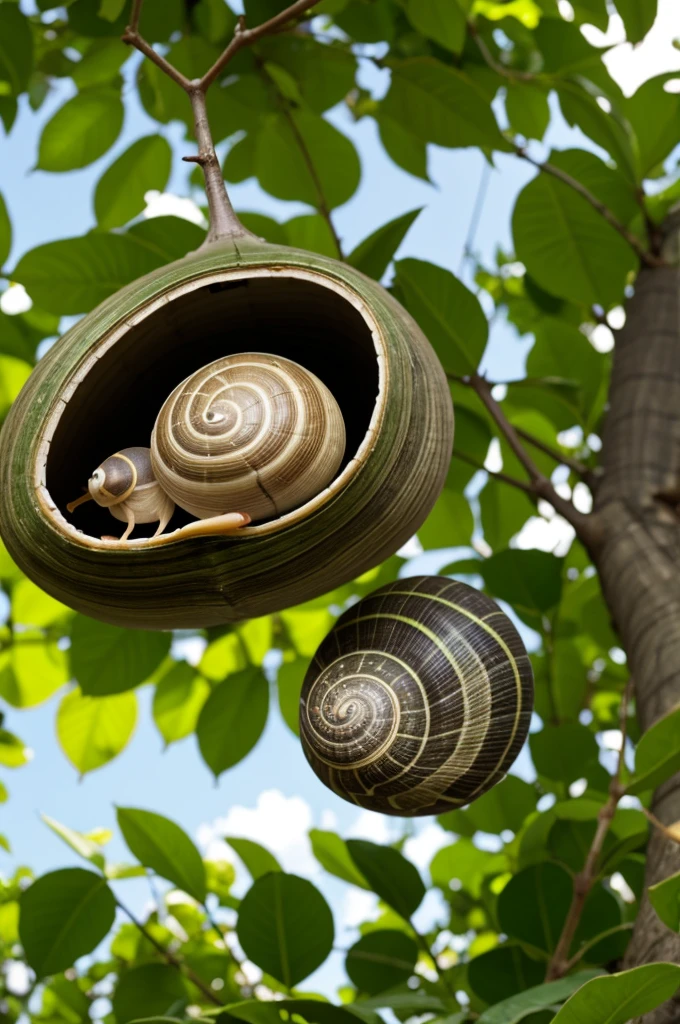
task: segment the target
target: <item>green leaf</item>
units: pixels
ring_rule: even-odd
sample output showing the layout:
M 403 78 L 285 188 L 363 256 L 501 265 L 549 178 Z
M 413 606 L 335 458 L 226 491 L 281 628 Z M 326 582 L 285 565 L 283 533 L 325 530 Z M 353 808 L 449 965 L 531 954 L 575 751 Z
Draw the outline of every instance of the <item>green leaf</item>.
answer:
M 628 43 L 635 44 L 641 42 L 654 23 L 657 13 L 657 0 L 615 0 L 617 11 L 623 21 Z
M 527 495 L 490 476 L 479 496 L 481 519 L 485 539 L 493 550 L 498 551 L 507 547 L 512 537 L 518 534 L 528 519 L 536 514 L 536 510 Z
M 509 79 L 506 86 L 506 96 L 505 100 L 506 112 L 511 128 L 528 139 L 542 140 L 550 120 L 550 112 L 548 100 L 548 91 L 539 85 L 531 83 L 519 82 Z
M 10 356 L 0 356 L 0 417 L 3 417 L 27 380 L 32 366 L 23 360 L 14 358 Z
M 555 1006 L 592 979 L 596 972 L 592 970 L 583 970 L 562 979 L 528 989 L 488 1009 L 479 1017 L 478 1024 L 517 1024 L 538 1010 Z M 585 1018 L 580 1024 L 586 1024 Z M 597 1024 L 604 1024 L 601 1019 Z
M 135 694 L 129 693 L 103 698 L 95 698 L 82 695 L 77 687 L 65 696 L 58 709 L 56 723 L 57 737 L 64 753 L 77 770 L 83 775 L 104 765 L 117 756 L 125 747 L 133 734 L 137 717 L 137 704 Z
M 465 496 L 453 487 L 445 486 L 428 518 L 418 532 L 418 538 L 426 550 L 457 546 L 470 545 L 474 528 L 474 520 L 471 508 Z
M 21 767 L 29 762 L 32 757 L 32 751 L 14 734 L 4 729 L 0 728 L 0 765 L 9 768 L 14 768 Z
M 418 208 L 395 219 L 379 228 L 357 246 L 347 258 L 347 262 L 367 275 L 379 281 L 382 277 L 405 237 L 409 229 L 422 210 Z
M 371 0 L 367 3 L 363 0 L 352 0 L 335 18 L 336 23 L 356 42 L 391 42 L 394 35 L 394 27 L 395 9 L 390 0 Z
M 633 182 L 635 181 L 635 156 L 631 140 L 630 125 L 618 114 L 619 100 L 608 114 L 600 107 L 597 101 L 598 89 L 595 95 L 580 81 L 562 79 L 556 90 L 563 115 L 569 126 L 576 126 L 614 159 L 620 172 Z M 563 21 L 559 23 L 555 20 L 559 32 L 563 32 L 567 27 Z M 599 56 L 595 55 L 596 70 L 601 66 Z M 554 19 L 543 19 L 542 25 Z M 607 75 L 609 86 L 614 84 Z
M 422 901 L 425 895 L 425 887 L 416 867 L 397 850 L 391 847 L 383 846 L 367 841 L 353 839 L 347 841 L 346 845 L 353 862 L 377 895 L 406 919 L 410 919 Z
M 332 949 L 334 937 L 333 917 L 325 899 L 309 881 L 283 872 L 273 872 L 258 878 L 240 903 L 237 927 L 238 940 L 247 957 L 269 974 L 289 988 L 304 979 L 322 964 Z
M 99 227 L 105 230 L 125 224 L 143 210 L 145 193 L 153 188 L 163 192 L 169 178 L 171 163 L 171 150 L 167 141 L 160 135 L 150 135 L 137 140 L 104 172 L 97 185 L 94 198 L 95 212 Z
M 97 88 L 83 91 L 65 103 L 45 125 L 40 140 L 37 168 L 48 171 L 63 172 L 87 166 L 100 157 L 114 144 L 123 126 L 124 110 L 119 93 L 109 88 Z
M 127 284 L 162 265 L 165 261 L 127 236 L 94 232 L 82 237 L 46 243 L 31 250 L 22 257 L 12 274 L 13 279 L 23 284 L 35 302 L 50 312 L 65 315 L 86 312 Z
M 255 155 L 255 172 L 261 186 L 278 199 L 299 200 L 317 208 L 333 209 L 349 200 L 358 186 L 361 174 L 360 162 L 353 143 L 326 120 L 310 112 L 300 110 L 269 116 L 257 136 Z
M 506 151 L 512 148 L 500 133 L 487 97 L 465 73 L 428 57 L 418 57 L 395 63 L 392 67 L 391 87 L 381 107 L 381 111 L 423 142 L 431 142 L 446 147 L 478 146 Z
M 457 882 L 475 899 L 480 898 L 484 877 L 496 875 L 506 872 L 509 866 L 506 855 L 502 852 L 494 853 L 480 849 L 467 838 L 461 838 L 450 846 L 440 849 L 435 855 L 430 865 L 430 873 L 433 883 L 447 893 L 452 889 L 452 882 Z
M 253 667 L 233 674 L 214 689 L 200 713 L 196 729 L 197 738 L 202 757 L 216 778 L 223 772 L 243 759 L 255 745 L 264 729 L 268 715 L 269 689 L 267 681 L 261 670 Z
M 96 867 L 103 871 L 105 866 L 105 858 L 101 849 L 101 845 L 89 837 L 66 826 L 45 814 L 41 814 L 41 818 L 50 829 L 57 835 L 72 849 L 82 857 L 90 862 Z
M 172 882 L 179 888 L 199 901 L 204 903 L 206 896 L 206 879 L 205 868 L 199 852 L 187 834 L 171 820 L 153 812 L 130 808 L 117 808 L 117 820 L 128 848 L 141 864 Z
M 12 623 L 26 627 L 30 626 L 42 628 L 47 627 L 73 614 L 70 608 L 48 595 L 30 580 L 23 578 L 18 581 L 12 589 Z
M 17 95 L 27 88 L 33 67 L 33 40 L 29 20 L 21 11 L 17 3 L 5 3 L 0 6 L 0 85 L 7 84 L 10 94 Z
M 337 258 L 338 252 L 333 233 L 327 220 L 319 214 L 307 214 L 293 218 L 282 225 L 285 235 L 283 244 Z
M 314 39 L 301 34 L 284 33 L 268 38 L 263 44 L 270 60 L 275 61 L 280 70 L 286 69 L 303 103 L 316 113 L 322 113 L 344 100 L 354 87 L 357 63 L 353 54 L 343 47 L 325 45 Z
M 345 881 L 370 891 L 371 887 L 356 866 L 350 855 L 346 844 L 335 832 L 312 829 L 309 833 L 313 854 L 325 870 L 331 874 Z
M 9 652 L 0 656 L 0 693 L 4 699 L 14 707 L 24 708 L 38 705 L 55 693 L 69 679 L 66 656 L 55 643 L 44 640 L 42 634 L 34 630 L 18 634 Z
M 661 921 L 670 929 L 680 932 L 680 873 L 677 873 L 648 888 L 649 899 Z
M 583 304 L 599 304 L 606 307 L 621 302 L 628 273 L 637 267 L 637 257 L 629 245 L 584 198 L 563 182 L 548 174 L 538 174 L 520 193 L 515 206 L 512 223 L 516 254 L 538 284 L 551 294 Z
M 81 89 L 108 84 L 118 75 L 121 67 L 130 56 L 129 50 L 120 46 L 120 39 L 108 39 L 104 38 L 93 41 L 80 61 L 73 69 L 71 76 L 76 85 Z
M 457 54 L 462 50 L 466 33 L 466 15 L 471 3 L 459 0 L 408 0 L 406 10 L 410 22 L 420 33 Z
M 527 359 L 526 370 L 528 376 L 540 378 L 561 377 L 577 381 L 579 387 L 578 406 L 583 426 L 591 422 L 594 408 L 599 412 L 596 405 L 607 373 L 607 362 L 603 355 L 597 352 L 580 330 L 552 317 L 544 317 L 536 331 L 536 341 Z
M 381 141 L 390 158 L 402 169 L 414 176 L 429 182 L 427 163 L 427 148 L 426 143 L 404 128 L 398 120 L 385 114 L 381 108 L 376 116 Z
M 296 736 L 299 736 L 299 716 L 301 688 L 309 665 L 307 659 L 295 657 L 291 660 L 284 660 L 277 673 L 277 687 L 280 712 L 286 724 Z
M 134 688 L 149 677 L 169 652 L 171 639 L 170 634 L 152 631 L 131 630 L 113 626 L 78 614 L 74 619 L 71 631 L 70 659 L 72 672 L 79 684 L 82 692 L 90 697 L 117 694 Z
M 573 887 L 570 875 L 562 868 L 550 862 L 545 862 L 528 867 L 513 876 L 498 897 L 497 912 L 501 931 L 537 949 L 550 953 L 555 950 L 572 899 Z
M 234 850 L 249 872 L 254 881 L 269 872 L 282 870 L 274 855 L 259 844 L 249 839 L 226 836 L 225 840 Z
M 380 1019 L 377 1014 L 366 1008 L 362 1000 L 361 1011 L 353 1009 L 354 1004 L 339 1006 L 323 1001 L 321 997 L 315 995 L 311 998 L 271 1000 L 267 1001 L 250 1000 L 228 1005 L 225 1019 L 228 1024 L 230 1017 L 245 1021 L 249 1024 L 287 1024 L 288 1020 L 300 1018 L 309 1024 L 380 1024 Z
M 680 94 L 665 92 L 664 85 L 669 79 L 677 78 L 677 73 L 653 78 L 641 85 L 632 97 L 625 101 L 624 112 L 634 131 L 637 147 L 638 176 L 640 181 L 665 160 L 677 144 L 677 124 L 680 117 Z
M 680 706 L 653 724 L 641 737 L 636 750 L 634 775 L 627 787 L 627 792 L 634 794 L 641 793 L 654 789 L 680 769 Z
M 284 245 L 288 244 L 288 239 L 285 227 L 277 221 L 272 218 L 259 213 L 238 211 L 238 216 L 244 226 L 257 235 L 274 244 Z
M 0 269 L 10 254 L 12 242 L 12 228 L 8 210 L 2 194 L 0 194 Z
M 476 371 L 483 354 L 488 336 L 488 323 L 478 300 L 450 271 L 421 260 L 407 259 L 397 262 L 395 285 L 398 296 L 417 321 L 435 349 L 447 373 L 461 375 Z
M 156 685 L 153 702 L 153 718 L 160 733 L 167 745 L 184 738 L 195 730 L 200 711 L 211 692 L 209 684 L 187 662 L 175 662 Z
M 232 37 L 236 22 L 236 19 L 231 10 L 223 0 L 202 0 L 193 8 L 193 17 L 198 31 L 211 43 L 218 45 Z
M 571 997 L 554 1018 L 554 1024 L 610 1024 L 625 1024 L 629 1021 L 652 1010 L 672 997 L 680 985 L 680 966 L 669 963 L 652 963 L 608 976 L 595 978 L 582 987 Z
M 205 239 L 205 230 L 198 225 L 183 218 L 172 216 L 161 216 L 142 220 L 131 225 L 126 232 L 126 236 L 151 252 L 164 264 L 181 258 L 198 248 Z
M 466 821 L 472 828 L 473 832 L 478 830 L 489 833 L 500 834 L 505 828 L 517 833 L 528 815 L 535 810 L 538 795 L 535 787 L 515 775 L 508 775 L 505 779 L 475 801 L 465 811 L 457 810 L 451 811 L 439 816 L 438 821 L 442 826 L 450 831 L 457 832 L 456 824 L 462 820 Z
M 588 763 L 597 760 L 598 748 L 595 736 L 585 726 L 578 723 L 566 723 L 555 726 L 547 726 L 539 732 L 532 734 L 529 739 L 531 753 L 537 772 L 545 777 L 569 784 L 584 775 L 584 770 Z
M 143 1019 L 163 1014 L 187 1001 L 189 997 L 187 985 L 181 972 L 168 964 L 148 963 L 128 970 L 120 977 L 112 1001 L 113 1010 L 117 1024 L 124 1024 L 135 1019 Z
M 371 995 L 377 994 L 408 980 L 414 970 L 418 955 L 418 948 L 414 940 L 403 932 L 396 930 L 376 930 L 364 936 L 349 949 L 345 962 L 346 973 L 359 991 Z
M 543 963 L 528 956 L 520 945 L 506 943 L 470 960 L 467 970 L 467 976 L 469 984 L 475 994 L 486 1003 L 495 1004 L 507 1000 L 526 989 L 540 984 L 545 976 L 545 967 Z
M 35 881 L 21 896 L 19 930 L 20 938 L 27 961 L 39 978 L 62 971 L 72 966 L 79 957 L 89 953 L 105 938 L 113 924 L 115 916 L 115 899 L 105 880 L 99 875 L 81 868 L 69 868 L 48 873 Z
M 251 132 L 231 146 L 223 163 L 222 169 L 224 179 L 231 183 L 239 183 L 255 176 L 256 172 L 255 162 L 256 158 L 257 132 Z
M 508 549 L 497 553 L 480 563 L 480 571 L 490 592 L 496 597 L 506 601 L 519 610 L 534 613 L 545 613 L 559 603 L 562 587 L 562 560 L 549 553 L 533 550 Z

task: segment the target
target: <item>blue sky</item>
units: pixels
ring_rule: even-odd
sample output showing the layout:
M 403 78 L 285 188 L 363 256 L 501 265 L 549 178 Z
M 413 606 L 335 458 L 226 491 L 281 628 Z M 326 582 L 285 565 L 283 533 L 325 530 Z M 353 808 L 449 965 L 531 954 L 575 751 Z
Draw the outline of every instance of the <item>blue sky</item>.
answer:
M 88 830 L 96 826 L 115 827 L 114 805 L 145 807 L 174 818 L 192 835 L 206 841 L 223 827 L 268 842 L 289 869 L 305 874 L 313 868 L 303 836 L 308 826 L 333 827 L 345 835 L 351 830 L 382 841 L 401 833 L 402 823 L 359 812 L 326 790 L 308 767 L 298 743 L 273 705 L 266 731 L 253 752 L 215 785 L 191 737 L 164 752 L 150 715 L 151 689 L 139 690 L 140 720 L 133 740 L 118 760 L 80 781 L 58 746 L 53 728 L 58 698 L 25 713 L 10 709 L 6 723 L 36 751 L 33 763 L 9 775 L 10 801 L 0 809 L 0 830 L 12 839 L 13 856 L 0 852 L 0 872 L 24 862 L 40 872 L 75 863 L 77 858 L 38 820 L 41 811 L 77 829 Z M 417 206 L 425 207 L 403 244 L 399 255 L 426 259 L 458 272 L 485 159 L 475 150 L 443 151 L 430 146 L 431 187 L 401 171 L 386 158 L 370 118 L 355 125 L 344 108 L 331 113 L 335 124 L 355 140 L 363 165 L 362 183 L 356 195 L 334 217 L 347 251 L 383 222 Z M 60 175 L 33 170 L 41 127 L 71 93 L 62 83 L 37 114 L 22 100 L 19 118 L 8 140 L 3 140 L 0 188 L 8 203 L 15 232 L 10 268 L 27 249 L 46 241 L 81 234 L 95 225 L 91 197 L 101 172 L 139 136 L 158 130 L 138 104 L 130 83 L 136 58 L 127 66 L 127 114 L 124 129 L 114 149 L 102 160 L 82 170 Z M 475 239 L 475 250 L 491 265 L 496 247 L 511 249 L 510 216 L 517 192 L 533 175 L 532 169 L 515 158 L 499 156 L 492 171 Z M 484 365 L 492 379 L 507 379 L 521 373 L 527 346 L 501 321 L 495 320 Z M 285 219 L 305 210 L 301 205 L 275 201 L 251 181 L 230 189 L 236 210 L 254 210 Z M 169 191 L 187 196 L 189 170 L 179 157 L 193 150 L 176 125 L 162 129 L 176 153 Z M 653 74 L 665 69 L 661 59 L 670 60 L 670 0 L 662 0 L 659 40 L 641 54 Z M 325 880 L 321 884 L 331 900 L 338 924 L 361 910 L 361 896 L 347 896 L 349 887 Z M 412 856 L 424 866 L 442 839 L 438 829 L 426 820 L 413 826 L 419 835 L 410 845 Z M 574 144 L 595 148 L 556 117 L 539 155 Z M 336 957 L 304 986 L 329 990 L 341 977 Z M 644 73 L 639 47 L 636 54 L 622 53 L 615 60 L 634 85 Z M 139 908 L 150 895 L 143 881 L 121 883 L 120 895 Z M 365 67 L 366 84 L 382 88 L 381 72 Z M 115 838 L 110 847 L 111 859 L 126 859 L 124 845 Z M 410 571 L 435 571 L 438 565 L 418 558 Z M 517 769 L 531 771 L 526 754 Z M 430 905 L 425 915 L 436 914 L 436 906 Z M 276 790 L 258 804 L 260 794 Z M 227 818 L 217 829 L 209 824 Z M 437 564 L 451 560 L 446 553 Z

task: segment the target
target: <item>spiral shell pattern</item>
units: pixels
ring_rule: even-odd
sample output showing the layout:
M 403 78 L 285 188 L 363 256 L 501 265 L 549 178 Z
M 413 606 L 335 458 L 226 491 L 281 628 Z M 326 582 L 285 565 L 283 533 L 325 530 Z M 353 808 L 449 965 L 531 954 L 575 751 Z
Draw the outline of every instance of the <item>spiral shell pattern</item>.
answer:
M 393 582 L 362 599 L 341 617 L 317 651 L 303 683 L 300 707 L 300 735 L 306 757 L 320 779 L 340 796 L 363 807 L 388 814 L 411 816 L 441 813 L 473 801 L 502 779 L 521 749 L 528 732 L 533 703 L 533 678 L 529 659 L 517 630 L 492 599 L 464 584 L 441 577 L 418 577 Z
M 256 353 L 223 357 L 194 373 L 175 389 L 161 408 L 152 436 L 152 462 L 157 479 L 178 505 L 201 519 L 234 511 L 247 512 L 254 521 L 274 517 L 303 504 L 323 490 L 333 480 L 344 456 L 346 428 L 338 405 L 330 391 L 315 375 L 296 363 L 282 357 Z

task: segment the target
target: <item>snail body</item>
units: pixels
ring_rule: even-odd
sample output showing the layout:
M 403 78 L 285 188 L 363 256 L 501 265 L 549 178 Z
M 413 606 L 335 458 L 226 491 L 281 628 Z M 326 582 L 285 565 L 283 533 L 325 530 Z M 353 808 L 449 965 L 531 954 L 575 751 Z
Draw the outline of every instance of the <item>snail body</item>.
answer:
M 88 492 L 67 505 L 68 512 L 73 512 L 75 508 L 86 501 L 93 500 L 99 505 L 108 509 L 115 518 L 128 524 L 120 540 L 127 541 L 136 524 L 159 522 L 154 537 L 161 542 L 181 537 L 202 536 L 227 533 L 247 524 L 250 520 L 246 514 L 232 513 L 184 526 L 166 538 L 159 537 L 166 528 L 175 510 L 175 503 L 161 486 L 154 475 L 151 459 L 151 449 L 144 447 L 129 447 L 107 458 L 93 473 L 88 482 Z M 107 537 L 102 539 L 114 541 L 118 538 Z
M 517 630 L 492 599 L 468 586 L 442 577 L 418 577 L 396 581 L 370 594 L 344 613 L 319 647 L 303 683 L 300 704 L 300 736 L 306 757 L 319 778 L 339 795 L 360 806 L 387 814 L 412 816 L 439 813 L 470 803 L 502 779 L 521 749 L 528 732 L 533 703 L 533 678 L 529 659 Z
M 328 388 L 312 372 L 286 358 L 257 353 L 224 356 L 192 374 L 176 388 L 163 405 L 152 433 L 151 456 L 154 473 L 163 488 L 179 506 L 201 519 L 216 516 L 233 508 L 244 512 L 254 521 L 275 517 L 301 505 L 321 492 L 335 478 L 345 451 L 345 427 L 340 408 Z

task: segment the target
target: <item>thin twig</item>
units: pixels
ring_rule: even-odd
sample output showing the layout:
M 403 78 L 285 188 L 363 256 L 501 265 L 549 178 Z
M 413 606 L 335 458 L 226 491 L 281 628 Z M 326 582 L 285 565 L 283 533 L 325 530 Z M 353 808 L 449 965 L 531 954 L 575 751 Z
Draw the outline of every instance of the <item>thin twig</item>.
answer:
M 505 66 L 496 61 L 479 32 L 476 26 L 473 22 L 469 21 L 467 25 L 468 30 L 472 36 L 476 43 L 484 60 L 490 68 L 500 75 L 511 80 L 531 82 L 535 81 L 536 77 L 532 72 L 517 70 Z
M 621 780 L 625 761 L 625 752 L 628 709 L 633 681 L 629 681 L 622 697 L 619 714 L 621 741 L 616 771 L 610 782 L 608 800 L 599 811 L 596 830 L 582 870 L 575 876 L 572 901 L 559 939 L 548 968 L 546 982 L 565 976 L 570 967 L 571 963 L 569 952 L 582 915 L 586 900 L 596 880 L 598 863 L 606 836 L 609 830 L 619 802 L 625 791 Z
M 518 436 L 559 463 L 567 466 L 579 475 L 585 478 L 591 475 L 592 471 L 584 464 L 578 460 L 566 455 L 562 452 L 553 448 L 533 435 L 519 428 L 515 428 Z
M 599 934 L 592 939 L 582 945 L 579 950 L 568 962 L 566 973 L 572 970 L 581 960 L 586 953 L 600 942 L 611 935 L 616 934 L 622 931 L 632 930 L 634 926 L 633 922 L 627 922 L 612 927 Z
M 130 24 L 121 38 L 123 42 L 136 48 L 173 80 L 186 92 L 190 91 L 191 81 L 155 50 L 139 33 L 137 28 L 133 28 L 132 23 Z M 140 0 L 138 6 L 140 11 L 142 0 Z
M 532 491 L 536 496 L 548 501 L 563 518 L 572 525 L 580 539 L 592 550 L 601 543 L 601 533 L 597 519 L 592 514 L 587 515 L 578 511 L 570 501 L 559 495 L 551 481 L 539 469 L 523 445 L 516 429 L 508 420 L 498 402 L 492 397 L 490 383 L 478 374 L 472 374 L 465 382 L 476 392 L 510 447 L 528 474 Z
M 642 805 L 642 811 L 653 826 L 658 830 L 667 838 L 677 844 L 680 844 L 680 823 L 677 822 L 670 827 L 661 822 L 653 813 Z
M 143 0 L 133 0 L 132 12 L 131 13 L 130 22 L 127 28 L 127 31 L 134 33 L 138 32 L 140 18 Z
M 204 92 L 239 50 L 245 46 L 252 44 L 264 36 L 278 31 L 290 21 L 297 18 L 312 8 L 319 0 L 297 0 L 297 2 L 262 24 L 251 29 L 244 28 L 240 22 L 231 41 L 223 52 L 210 69 L 205 73 L 200 82 L 201 88 Z
M 540 171 L 556 178 L 583 197 L 625 240 L 637 254 L 642 263 L 648 266 L 662 266 L 666 262 L 646 249 L 638 237 L 626 228 L 610 209 L 579 181 L 560 168 L 547 162 L 541 162 L 530 156 L 524 147 L 517 145 L 513 148 L 517 156 L 529 163 Z
M 168 950 L 159 942 L 154 937 L 142 922 L 138 920 L 132 912 L 116 898 L 116 904 L 123 911 L 133 924 L 167 962 L 190 980 L 213 1005 L 224 1006 L 223 1002 L 214 992 L 189 966 L 178 959 L 172 952 Z
M 461 452 L 454 449 L 452 453 L 453 457 L 457 458 L 479 470 L 485 472 L 492 478 L 521 490 L 531 498 L 535 500 L 536 496 L 534 489 L 531 485 L 503 473 L 487 469 L 483 464 Z
M 421 947 L 425 953 L 432 961 L 437 975 L 437 979 L 447 998 L 451 998 L 456 1005 L 459 1005 L 455 992 L 455 988 L 446 975 L 446 973 L 440 970 L 435 956 L 425 936 L 417 930 L 410 919 L 407 919 L 412 929 L 417 942 Z

